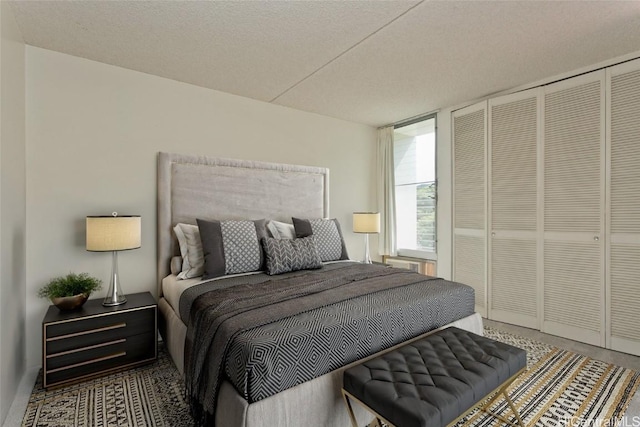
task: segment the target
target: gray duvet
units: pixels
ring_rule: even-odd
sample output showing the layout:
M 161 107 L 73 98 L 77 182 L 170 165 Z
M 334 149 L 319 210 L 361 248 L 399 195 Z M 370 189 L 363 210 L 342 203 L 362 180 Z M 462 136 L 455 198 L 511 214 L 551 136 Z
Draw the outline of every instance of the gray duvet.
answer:
M 185 376 L 192 412 L 198 424 L 213 425 L 215 403 L 220 383 L 224 375 L 249 402 L 260 400 L 421 334 L 473 314 L 474 310 L 474 290 L 468 286 L 399 269 L 356 263 L 327 264 L 322 270 L 297 272 L 274 276 L 263 274 L 230 278 L 201 284 L 184 291 L 180 301 L 180 316 L 188 320 L 185 348 Z

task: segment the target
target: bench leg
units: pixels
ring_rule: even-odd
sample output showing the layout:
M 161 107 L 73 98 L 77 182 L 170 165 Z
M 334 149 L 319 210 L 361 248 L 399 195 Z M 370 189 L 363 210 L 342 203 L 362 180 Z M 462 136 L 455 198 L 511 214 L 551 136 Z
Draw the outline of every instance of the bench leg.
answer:
M 516 417 L 518 423 L 521 427 L 525 427 L 525 425 L 522 419 L 521 418 L 519 413 L 513 402 L 505 389 L 503 392 L 504 396 L 512 411 Z
M 343 389 L 342 394 L 343 398 L 346 404 L 351 421 L 352 425 L 352 427 L 358 427 L 356 418 L 355 417 L 351 403 L 347 395 Z
M 357 421 L 355 415 L 351 402 L 352 399 L 360 404 L 375 416 L 375 419 L 370 422 L 366 427 L 382 427 L 385 425 L 389 427 L 397 427 L 387 420 L 386 420 L 362 402 L 355 397 L 351 395 L 342 388 L 342 395 L 347 407 L 348 411 L 351 421 L 352 427 L 358 427 Z
M 483 404 L 482 410 L 487 413 L 509 425 L 516 427 L 519 425 L 521 427 L 526 427 L 515 405 L 509 396 L 507 389 L 515 380 L 515 377 L 513 380 L 501 387 L 499 391 L 484 405 Z M 500 395 L 504 396 L 506 401 L 517 420 L 518 424 L 516 424 L 508 420 L 504 417 L 499 414 L 489 411 L 488 409 Z

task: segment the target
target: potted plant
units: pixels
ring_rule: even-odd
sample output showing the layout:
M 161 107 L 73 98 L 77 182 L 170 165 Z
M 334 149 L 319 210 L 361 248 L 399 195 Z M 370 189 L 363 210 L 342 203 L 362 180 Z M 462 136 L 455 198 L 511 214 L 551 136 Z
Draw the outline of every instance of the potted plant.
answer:
M 92 292 L 101 288 L 102 283 L 99 279 L 92 277 L 87 273 L 82 273 L 78 274 L 70 273 L 68 275 L 54 278 L 39 290 L 38 296 L 42 298 L 47 298 L 51 300 L 53 304 L 61 310 L 72 310 L 81 307 L 86 301 Z

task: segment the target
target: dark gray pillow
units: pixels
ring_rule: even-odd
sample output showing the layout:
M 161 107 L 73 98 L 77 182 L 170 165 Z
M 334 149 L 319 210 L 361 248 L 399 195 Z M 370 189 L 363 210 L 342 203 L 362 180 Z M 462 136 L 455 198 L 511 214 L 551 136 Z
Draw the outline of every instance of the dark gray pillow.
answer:
M 268 275 L 274 275 L 292 271 L 308 269 L 317 269 L 322 267 L 322 262 L 317 251 L 314 236 L 309 236 L 304 238 L 292 239 L 279 239 L 268 237 L 261 239 L 265 254 L 267 271 Z
M 339 223 L 336 219 L 306 219 L 292 218 L 297 238 L 300 238 L 312 235 L 314 236 L 317 250 L 322 262 L 338 260 L 345 260 L 349 259 L 348 255 Z
M 204 280 L 229 274 L 250 272 L 264 269 L 264 258 L 259 240 L 266 237 L 266 220 L 246 221 L 239 221 L 231 220 L 219 221 L 215 220 L 211 221 L 197 219 L 204 256 Z

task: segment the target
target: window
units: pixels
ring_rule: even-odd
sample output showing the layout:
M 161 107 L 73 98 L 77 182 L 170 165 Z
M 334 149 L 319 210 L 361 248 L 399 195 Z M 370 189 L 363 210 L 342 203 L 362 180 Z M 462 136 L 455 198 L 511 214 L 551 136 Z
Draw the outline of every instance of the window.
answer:
M 397 246 L 399 255 L 427 258 L 433 258 L 436 252 L 436 120 L 435 115 L 404 126 L 395 127 L 394 132 L 395 190 L 396 204 L 396 230 Z

